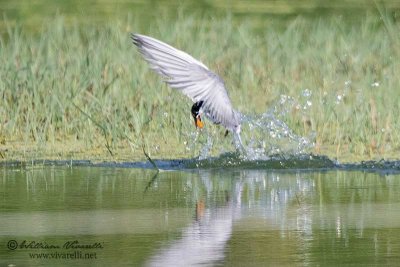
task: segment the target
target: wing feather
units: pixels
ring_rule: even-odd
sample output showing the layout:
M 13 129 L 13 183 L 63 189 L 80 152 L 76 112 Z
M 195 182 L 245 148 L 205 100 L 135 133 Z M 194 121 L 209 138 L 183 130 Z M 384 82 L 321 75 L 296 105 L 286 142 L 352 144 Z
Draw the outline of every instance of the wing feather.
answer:
M 238 114 L 233 108 L 225 87 L 223 80 L 216 74 L 209 70 L 208 67 L 188 54 L 158 40 L 144 35 L 136 34 L 132 34 L 133 43 L 134 43 L 144 58 L 150 65 L 151 69 L 164 77 L 167 84 L 171 87 L 179 90 L 190 98 L 194 102 L 203 101 L 203 109 L 207 117 L 215 123 L 220 124 L 231 130 L 236 129 L 240 123 Z

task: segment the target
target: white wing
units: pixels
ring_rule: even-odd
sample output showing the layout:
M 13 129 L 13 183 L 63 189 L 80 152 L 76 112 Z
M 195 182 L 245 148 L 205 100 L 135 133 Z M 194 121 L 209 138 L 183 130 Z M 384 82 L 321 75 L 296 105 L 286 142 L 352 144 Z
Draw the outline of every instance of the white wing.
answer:
M 239 114 L 233 109 L 223 81 L 219 76 L 208 69 L 205 65 L 188 54 L 158 40 L 147 36 L 136 34 L 132 35 L 133 42 L 150 65 L 153 70 L 166 78 L 165 82 L 171 87 L 180 90 L 194 102 L 203 101 L 202 107 L 207 116 L 215 123 L 220 124 L 231 130 L 235 130 L 239 126 L 240 122 Z

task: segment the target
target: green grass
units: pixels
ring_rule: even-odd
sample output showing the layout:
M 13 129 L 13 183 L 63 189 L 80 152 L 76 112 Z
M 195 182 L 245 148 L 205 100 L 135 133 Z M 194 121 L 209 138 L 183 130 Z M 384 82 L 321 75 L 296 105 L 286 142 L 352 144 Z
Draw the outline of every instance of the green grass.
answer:
M 85 158 L 115 160 L 144 159 L 142 146 L 156 159 L 196 156 L 201 145 L 190 149 L 195 130 L 189 111 L 191 104 L 185 97 L 164 85 L 158 76 L 150 71 L 131 43 L 130 32 L 138 32 L 153 36 L 185 51 L 199 59 L 224 78 L 235 107 L 245 114 L 263 113 L 274 107 L 281 108 L 279 104 L 282 94 L 294 98 L 296 105 L 283 107 L 288 112 L 278 115 L 299 135 L 308 136 L 312 132 L 316 133 L 315 146 L 310 152 L 326 155 L 347 161 L 382 158 L 396 158 L 400 149 L 400 44 L 400 24 L 394 21 L 391 16 L 382 14 L 383 19 L 371 13 L 351 23 L 334 16 L 310 19 L 298 17 L 277 23 L 272 20 L 260 24 L 248 19 L 233 19 L 230 14 L 214 17 L 182 14 L 175 18 L 162 16 L 145 25 L 135 20 L 115 20 L 100 26 L 94 26 L 65 23 L 62 18 L 52 19 L 37 32 L 31 33 L 22 27 L 9 26 L 0 41 L 0 157 L 4 160 L 42 158 Z M 221 127 L 206 124 L 214 136 L 214 153 L 232 149 Z M 313 103 L 305 110 L 300 109 L 307 101 Z M 308 98 L 302 95 L 307 88 L 312 93 Z

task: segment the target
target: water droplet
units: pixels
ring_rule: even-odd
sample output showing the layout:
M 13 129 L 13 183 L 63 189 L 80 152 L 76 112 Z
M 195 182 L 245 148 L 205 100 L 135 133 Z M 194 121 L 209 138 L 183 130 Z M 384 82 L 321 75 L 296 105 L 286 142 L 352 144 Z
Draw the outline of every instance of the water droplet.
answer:
M 289 98 L 285 95 L 281 95 L 280 98 L 280 104 L 284 104 L 287 100 Z
M 306 105 L 304 105 L 303 109 L 306 110 L 310 107 L 312 106 L 312 102 L 308 100 L 306 101 Z
M 380 85 L 380 83 L 379 82 L 375 82 L 370 85 L 373 87 L 379 87 Z
M 305 88 L 302 92 L 302 95 L 305 97 L 311 97 L 312 93 L 308 88 L 306 90 Z
M 336 101 L 336 104 L 340 104 L 343 100 L 344 96 L 344 94 L 341 94 L 337 95 L 336 99 L 335 103 Z

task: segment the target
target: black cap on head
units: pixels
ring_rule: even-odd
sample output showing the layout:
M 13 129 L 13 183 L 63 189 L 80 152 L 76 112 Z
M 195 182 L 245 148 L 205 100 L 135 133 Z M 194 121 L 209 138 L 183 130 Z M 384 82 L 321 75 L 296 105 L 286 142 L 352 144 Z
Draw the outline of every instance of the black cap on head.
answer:
M 203 104 L 203 101 L 199 101 L 195 103 L 194 103 L 191 109 L 191 110 L 192 115 L 195 119 L 199 113 L 199 111 Z

